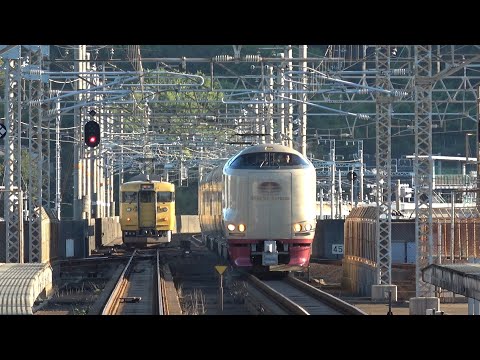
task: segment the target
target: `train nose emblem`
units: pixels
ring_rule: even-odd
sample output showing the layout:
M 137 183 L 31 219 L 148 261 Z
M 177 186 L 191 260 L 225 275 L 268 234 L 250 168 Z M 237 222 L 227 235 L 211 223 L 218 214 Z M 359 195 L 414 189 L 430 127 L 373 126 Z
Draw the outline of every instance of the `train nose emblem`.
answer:
M 259 192 L 267 194 L 276 194 L 280 193 L 281 189 L 281 186 L 276 182 L 262 182 L 262 183 L 258 185 L 258 188 Z

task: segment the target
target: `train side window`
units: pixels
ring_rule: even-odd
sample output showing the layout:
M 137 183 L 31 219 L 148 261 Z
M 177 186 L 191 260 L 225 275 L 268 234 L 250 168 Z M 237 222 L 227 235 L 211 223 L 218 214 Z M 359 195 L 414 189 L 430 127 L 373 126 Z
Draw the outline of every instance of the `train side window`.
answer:
M 156 194 L 152 191 L 143 191 L 141 192 L 140 193 L 140 202 L 143 203 L 150 203 L 154 201 L 154 194 Z
M 230 165 L 230 167 L 235 168 L 240 168 L 244 167 L 245 163 L 245 157 L 243 156 L 238 156 Z
M 281 166 L 287 166 L 287 167 L 291 166 L 295 166 L 295 167 L 299 166 L 303 167 L 304 166 L 308 166 L 309 164 L 301 157 L 295 154 L 284 153 L 280 153 L 278 154 L 277 155 L 277 163 Z
M 122 202 L 131 204 L 137 202 L 137 192 L 133 192 L 125 191 L 126 192 L 122 192 Z
M 172 192 L 160 191 L 161 192 L 157 192 L 157 202 L 172 202 L 174 197 Z
M 308 162 L 303 158 L 295 154 L 291 154 L 291 164 L 295 166 L 297 165 L 308 166 L 309 166 L 309 162 Z
M 245 154 L 238 157 L 230 164 L 230 167 L 236 169 L 246 168 L 259 167 L 262 162 L 259 157 L 259 155 L 255 153 L 250 153 L 252 154 Z

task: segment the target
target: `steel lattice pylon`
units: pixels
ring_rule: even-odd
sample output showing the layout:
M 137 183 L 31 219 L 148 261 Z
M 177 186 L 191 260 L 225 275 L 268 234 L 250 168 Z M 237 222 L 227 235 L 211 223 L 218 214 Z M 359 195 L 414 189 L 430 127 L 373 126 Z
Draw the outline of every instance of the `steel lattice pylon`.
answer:
M 416 243 L 416 296 L 433 296 L 433 286 L 422 281 L 422 269 L 432 262 L 432 246 L 433 242 L 432 231 L 432 213 L 433 179 L 432 140 L 432 45 L 415 45 L 414 50 L 414 72 L 415 108 L 415 157 L 414 161 L 415 203 L 416 220 L 415 221 Z
M 22 207 L 22 199 L 17 190 L 21 190 L 21 166 L 20 162 L 21 142 L 21 133 L 22 127 L 20 119 L 21 117 L 21 85 L 22 87 L 20 68 L 20 50 L 17 58 L 7 58 L 5 76 L 5 124 L 7 131 L 5 142 L 5 188 L 7 191 L 4 195 L 4 215 L 6 226 L 6 233 L 5 262 L 10 263 L 23 263 L 23 230 Z
M 28 90 L 29 118 L 29 154 L 34 165 L 30 168 L 29 175 L 29 192 L 30 196 L 28 197 L 29 209 L 29 262 L 42 262 L 41 243 L 42 245 L 41 216 L 41 207 L 49 208 L 49 193 L 48 189 L 50 181 L 49 172 L 49 152 L 48 139 L 49 133 L 48 126 L 45 122 L 43 115 L 42 103 L 44 91 L 41 73 L 43 57 L 41 46 L 31 46 L 29 54 L 30 62 L 29 68 L 30 78 Z
M 391 177 L 391 123 L 392 101 L 390 94 L 378 92 L 376 96 L 376 160 L 377 172 L 376 176 L 377 196 L 377 220 L 376 224 L 377 242 L 376 246 L 377 262 L 377 284 L 391 284 Z M 392 86 L 390 80 L 390 45 L 378 45 L 376 48 L 376 87 L 386 90 L 391 90 Z

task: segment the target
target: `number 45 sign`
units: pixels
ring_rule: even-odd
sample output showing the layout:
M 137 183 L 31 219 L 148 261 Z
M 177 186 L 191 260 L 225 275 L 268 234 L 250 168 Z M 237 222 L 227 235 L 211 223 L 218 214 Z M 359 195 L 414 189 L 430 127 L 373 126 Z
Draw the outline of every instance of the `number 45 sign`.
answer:
M 343 244 L 332 244 L 332 254 L 343 254 Z

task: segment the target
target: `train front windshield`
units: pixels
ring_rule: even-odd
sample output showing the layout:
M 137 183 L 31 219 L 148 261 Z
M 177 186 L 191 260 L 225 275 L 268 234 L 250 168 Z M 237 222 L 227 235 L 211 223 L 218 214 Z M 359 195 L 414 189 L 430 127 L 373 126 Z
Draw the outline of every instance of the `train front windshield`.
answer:
M 161 191 L 159 192 L 157 192 L 157 202 L 170 202 L 174 201 L 174 194 L 173 192 Z
M 280 152 L 260 152 L 258 153 L 250 153 L 241 155 L 234 159 L 230 165 L 231 168 L 238 169 L 244 169 L 277 168 L 303 168 L 311 166 L 305 159 L 295 154 Z
M 122 192 L 122 202 L 130 204 L 135 203 L 133 204 L 137 203 L 137 197 L 138 193 L 136 192 L 129 191 L 126 191 Z

